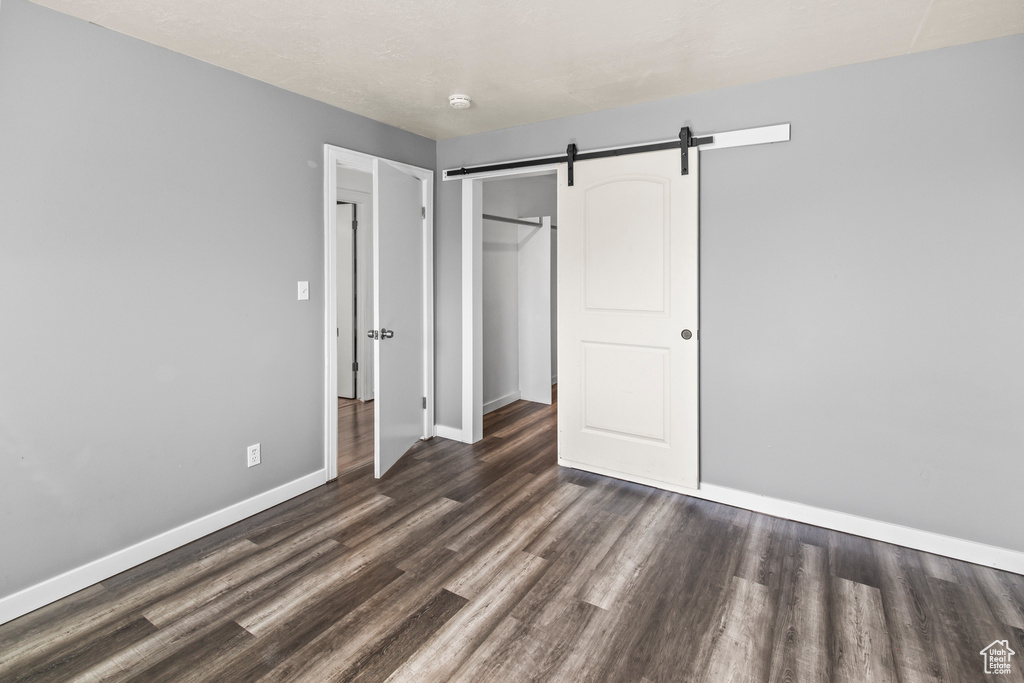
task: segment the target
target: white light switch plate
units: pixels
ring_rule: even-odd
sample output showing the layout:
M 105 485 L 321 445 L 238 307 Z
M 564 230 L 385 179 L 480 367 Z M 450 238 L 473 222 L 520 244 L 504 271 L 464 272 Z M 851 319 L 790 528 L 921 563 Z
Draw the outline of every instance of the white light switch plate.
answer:
M 309 300 L 309 285 L 308 281 L 298 281 L 298 300 Z

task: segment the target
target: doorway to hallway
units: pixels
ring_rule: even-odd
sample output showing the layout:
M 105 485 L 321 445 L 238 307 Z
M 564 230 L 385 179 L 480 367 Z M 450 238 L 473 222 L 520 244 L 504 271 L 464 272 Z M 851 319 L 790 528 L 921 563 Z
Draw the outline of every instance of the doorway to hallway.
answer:
M 370 391 L 360 394 L 359 377 L 367 378 L 372 364 L 372 405 L 364 411 L 354 411 L 364 418 L 371 411 L 374 473 L 379 479 L 419 440 L 433 436 L 433 171 L 325 144 L 324 230 L 325 278 L 325 372 L 324 432 L 326 480 L 338 478 L 340 447 L 350 438 L 359 442 L 368 431 L 362 427 L 356 437 L 340 429 L 339 398 L 370 399 Z M 369 236 L 370 256 L 361 258 L 370 276 L 361 278 L 338 243 L 352 244 L 353 261 L 359 262 L 359 240 L 351 237 L 350 227 Z M 364 193 L 372 220 L 360 230 L 358 207 L 354 220 L 347 209 L 346 192 Z M 372 305 L 360 306 L 359 285 L 365 281 L 363 292 L 372 292 Z M 354 176 L 367 185 L 356 190 L 346 186 L 346 179 Z M 362 362 L 365 372 L 349 375 Z M 339 353 L 351 347 L 351 353 L 343 359 Z M 353 360 L 359 354 L 360 342 L 367 353 Z M 345 340 L 340 339 L 343 321 L 346 331 Z M 362 325 L 359 316 L 360 307 L 364 312 Z M 349 280 L 356 291 L 347 288 Z

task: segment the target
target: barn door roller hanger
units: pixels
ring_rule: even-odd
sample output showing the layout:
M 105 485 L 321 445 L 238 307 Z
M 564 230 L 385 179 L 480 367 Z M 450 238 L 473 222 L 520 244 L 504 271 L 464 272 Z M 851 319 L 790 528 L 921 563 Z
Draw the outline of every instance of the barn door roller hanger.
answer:
M 579 153 L 575 143 L 568 144 L 566 158 L 568 169 L 568 186 L 574 186 L 574 163 L 577 161 L 657 151 L 676 148 L 681 148 L 681 175 L 688 175 L 688 148 L 704 144 L 713 144 L 714 136 L 692 137 L 689 127 L 684 126 L 680 130 L 678 140 L 667 142 L 619 148 L 583 153 Z

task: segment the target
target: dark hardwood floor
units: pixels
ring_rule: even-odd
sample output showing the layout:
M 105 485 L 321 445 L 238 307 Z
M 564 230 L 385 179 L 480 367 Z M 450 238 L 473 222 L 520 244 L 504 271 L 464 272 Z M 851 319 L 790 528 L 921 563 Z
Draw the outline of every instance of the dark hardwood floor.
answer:
M 486 416 L 485 440 L 471 446 L 440 439 L 422 442 L 381 481 L 372 479 L 372 465 L 364 465 L 318 489 L 0 627 L 0 680 L 294 681 L 836 681 L 986 681 L 980 650 L 995 640 L 1006 640 L 1016 653 L 1010 674 L 994 680 L 1021 681 L 1024 655 L 1024 577 L 555 466 L 555 409 L 521 401 Z
M 374 451 L 374 404 L 373 400 L 365 402 L 354 399 L 347 399 L 338 397 L 338 474 L 344 474 L 358 467 L 373 463 Z

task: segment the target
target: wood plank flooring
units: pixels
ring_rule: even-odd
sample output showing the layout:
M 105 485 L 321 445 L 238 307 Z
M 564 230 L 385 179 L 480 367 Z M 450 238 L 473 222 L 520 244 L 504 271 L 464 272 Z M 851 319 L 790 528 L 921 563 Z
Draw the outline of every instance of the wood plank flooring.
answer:
M 337 472 L 342 475 L 358 467 L 373 463 L 374 451 L 374 404 L 373 400 L 365 402 L 354 399 L 347 399 L 338 397 L 338 459 Z
M 318 489 L 0 627 L 0 681 L 166 681 L 832 681 L 986 681 L 980 650 L 995 640 L 1006 640 L 1017 655 L 1003 681 L 1024 681 L 1024 577 L 555 466 L 555 408 L 520 401 L 485 417 L 485 440 L 473 446 L 437 439 L 421 443 L 382 480 L 373 480 L 371 462 Z M 367 425 L 349 443 L 366 443 Z

